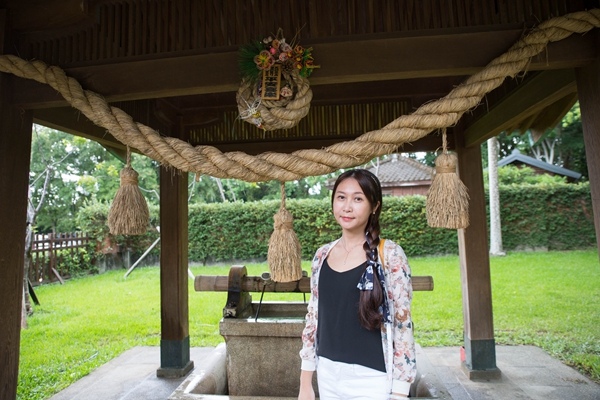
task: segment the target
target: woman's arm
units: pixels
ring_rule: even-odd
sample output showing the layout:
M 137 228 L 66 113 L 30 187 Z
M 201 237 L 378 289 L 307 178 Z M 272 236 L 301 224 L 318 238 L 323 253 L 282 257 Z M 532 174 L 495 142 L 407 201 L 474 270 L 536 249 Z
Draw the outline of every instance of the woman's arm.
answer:
M 316 367 L 316 350 L 315 345 L 318 316 L 318 305 L 317 301 L 318 297 L 318 288 L 317 286 L 318 272 L 321 262 L 320 254 L 322 253 L 321 248 L 314 256 L 311 269 L 311 292 L 307 306 L 306 323 L 302 333 L 302 348 L 300 352 L 300 356 L 302 360 L 301 370 L 315 371 Z
M 319 271 L 323 261 L 327 254 L 327 246 L 324 246 L 316 252 L 311 268 L 311 292 L 307 307 L 306 324 L 302 334 L 302 348 L 300 351 L 300 356 L 302 360 L 301 369 L 301 381 L 300 394 L 306 394 L 305 390 L 310 386 L 313 398 L 314 398 L 314 391 L 312 391 L 312 377 L 313 373 L 316 369 L 316 335 L 318 319 L 318 281 Z M 310 379 L 306 378 L 310 374 Z
M 388 289 L 391 293 L 394 307 L 393 326 L 394 349 L 393 366 L 393 383 L 392 392 L 401 395 L 407 395 L 416 376 L 415 346 L 411 313 L 412 292 L 411 270 L 403 249 L 395 244 L 386 249 L 386 259 L 391 278 Z
M 316 302 L 313 294 L 311 294 L 307 307 L 308 311 L 306 317 L 306 324 L 302 334 L 302 348 L 300 351 L 300 356 L 302 360 L 301 370 L 314 371 L 316 368 L 316 350 L 315 345 L 317 325 L 317 317 Z

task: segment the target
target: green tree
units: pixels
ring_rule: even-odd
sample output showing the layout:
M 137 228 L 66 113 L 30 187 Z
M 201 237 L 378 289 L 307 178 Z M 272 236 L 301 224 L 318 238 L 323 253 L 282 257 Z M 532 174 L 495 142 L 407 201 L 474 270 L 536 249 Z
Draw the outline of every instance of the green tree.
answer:
M 498 159 L 500 160 L 508 156 L 516 149 L 525 154 L 530 153 L 529 149 L 529 145 L 522 134 L 518 132 L 506 132 L 504 131 L 496 136 L 498 143 Z M 483 168 L 488 168 L 488 142 L 484 141 L 481 145 L 482 161 Z
M 85 197 L 85 192 L 77 187 L 75 173 L 77 169 L 76 153 L 67 134 L 35 125 L 34 130 L 30 168 L 30 202 L 34 204 L 41 204 L 44 198 L 44 206 L 39 208 L 39 212 L 36 216 L 37 230 L 41 232 L 58 231 L 69 231 L 73 228 L 72 224 L 74 207 Z M 47 176 L 48 179 L 41 179 Z
M 575 105 L 570 109 L 557 126 L 547 130 L 536 140 L 533 137 L 532 133 L 528 131 L 527 136 L 529 143 L 529 152 L 537 159 L 581 173 L 584 177 L 588 176 L 585 148 L 579 103 L 575 103 Z
M 499 159 L 503 159 L 512 153 L 514 149 L 540 160 L 581 173 L 585 181 L 588 175 L 579 103 L 577 102 L 567 113 L 556 127 L 546 130 L 537 140 L 529 130 L 523 133 L 517 131 L 513 132 L 502 132 L 497 137 L 499 144 Z M 487 167 L 487 142 L 483 142 L 482 147 L 482 160 L 484 168 Z
M 32 201 L 37 205 L 44 194 L 42 177 L 47 173 L 51 174 L 45 193 L 46 200 L 37 217 L 37 230 L 41 232 L 66 232 L 76 230 L 75 217 L 79 208 L 90 199 L 111 203 L 120 184 L 119 172 L 124 167 L 124 163 L 96 142 L 45 127 L 35 125 L 32 146 L 30 173 L 30 179 L 32 190 Z M 132 167 L 139 173 L 139 185 L 149 203 L 158 204 L 158 163 L 144 156 L 132 154 L 131 161 Z
M 537 174 L 533 168 L 525 166 L 523 167 L 519 167 L 512 165 L 506 165 L 504 166 L 498 167 L 498 181 L 499 185 L 510 185 L 533 184 L 546 184 L 550 185 L 555 184 L 566 183 L 566 178 L 562 176 L 543 174 Z M 488 186 L 488 174 L 484 174 L 484 184 Z
M 219 180 L 215 178 L 203 175 L 197 181 L 194 177 L 190 176 L 190 194 L 189 199 L 191 203 L 211 203 L 227 201 L 241 201 L 245 202 L 280 199 L 281 195 L 280 190 L 280 183 L 277 181 L 255 182 L 249 182 L 233 179 L 223 179 Z M 310 198 L 323 198 L 329 195 L 325 185 L 326 181 L 331 175 L 324 175 L 322 176 L 312 176 L 285 183 L 286 197 L 295 199 Z M 221 185 L 221 190 L 218 186 L 219 181 Z
M 560 147 L 560 156 L 563 167 L 581 173 L 586 179 L 589 177 L 588 173 L 582 124 L 579 103 L 577 102 L 565 116 L 562 120 L 560 125 L 562 133 Z

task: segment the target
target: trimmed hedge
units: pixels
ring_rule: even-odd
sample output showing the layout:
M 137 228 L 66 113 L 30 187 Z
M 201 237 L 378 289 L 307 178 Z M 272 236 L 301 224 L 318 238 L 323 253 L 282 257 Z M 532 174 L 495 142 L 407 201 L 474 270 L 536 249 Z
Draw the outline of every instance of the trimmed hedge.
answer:
M 131 256 L 134 261 L 144 253 L 149 246 L 158 238 L 159 234 L 154 228 L 150 229 L 143 235 L 130 236 L 122 235 L 114 236 L 110 235 L 108 225 L 108 216 L 110 205 L 102 202 L 92 201 L 78 211 L 76 221 L 79 230 L 83 231 L 92 239 L 96 239 L 96 254 L 102 254 L 103 247 L 118 245 L 121 252 L 127 249 L 131 250 Z M 150 225 L 154 227 L 159 225 L 159 210 L 157 206 L 149 205 L 150 219 Z M 156 246 L 151 253 L 154 257 L 159 254 L 159 246 Z
M 546 250 L 561 250 L 594 247 L 596 243 L 589 184 L 557 184 L 551 185 L 528 185 L 500 187 L 503 245 L 505 250 L 542 249 Z M 190 205 L 190 259 L 204 263 L 238 260 L 266 260 L 269 238 L 272 231 L 273 217 L 279 206 L 279 201 L 266 201 L 262 202 Z M 393 240 L 403 247 L 408 256 L 419 256 L 458 253 L 458 241 L 456 231 L 429 227 L 426 221 L 424 196 L 385 197 L 381 216 L 382 236 Z M 309 260 L 319 246 L 339 236 L 339 229 L 331 213 L 330 200 L 321 200 L 287 200 L 287 207 L 294 216 L 294 228 L 302 246 L 302 257 Z
M 562 250 L 594 247 L 596 243 L 589 183 L 575 185 L 569 184 L 506 186 L 500 188 L 503 246 L 505 250 L 541 249 Z M 247 261 L 262 261 L 266 259 L 269 238 L 273 229 L 273 216 L 279 208 L 279 200 L 246 203 L 190 204 L 189 209 L 189 261 L 205 263 Z M 458 243 L 456 231 L 429 227 L 426 221 L 424 196 L 408 196 L 404 197 L 385 197 L 381 215 L 382 236 L 393 240 L 402 246 L 409 257 L 458 253 Z M 302 259 L 311 259 L 317 247 L 338 237 L 340 231 L 331 213 L 330 200 L 287 200 L 287 207 L 294 217 L 294 228 L 302 246 Z M 153 231 L 138 241 L 140 245 L 151 243 L 156 235 Z M 97 205 L 93 213 L 88 211 L 87 216 L 93 216 L 98 224 L 102 218 L 98 218 L 99 209 Z M 128 246 L 135 247 L 137 241 L 129 239 Z M 155 219 L 157 209 L 150 212 Z M 142 252 L 146 248 L 134 249 Z
M 237 260 L 266 260 L 269 239 L 273 229 L 273 216 L 279 208 L 279 201 L 264 201 L 249 203 L 204 204 L 191 205 L 189 211 L 189 259 L 206 263 Z M 420 255 L 457 252 L 457 239 L 455 231 L 435 229 L 427 226 L 425 215 L 425 199 L 422 195 L 400 198 L 386 197 L 381 217 L 382 227 L 382 235 L 401 244 L 409 255 Z M 337 238 L 339 234 L 339 228 L 332 214 L 329 200 L 288 200 L 285 204 L 294 217 L 294 229 L 301 243 L 303 259 L 311 259 L 318 247 Z
M 501 187 L 500 192 L 502 235 L 503 245 L 506 250 L 536 249 L 559 250 L 577 249 L 595 246 L 596 240 L 589 183 L 575 185 L 571 184 L 547 185 L 525 185 Z

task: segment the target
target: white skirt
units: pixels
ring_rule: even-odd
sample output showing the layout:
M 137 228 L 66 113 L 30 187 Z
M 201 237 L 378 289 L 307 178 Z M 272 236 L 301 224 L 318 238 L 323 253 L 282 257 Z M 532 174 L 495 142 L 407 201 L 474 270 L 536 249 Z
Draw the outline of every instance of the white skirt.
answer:
M 386 373 L 370 368 L 364 366 L 333 361 L 320 356 L 317 365 L 317 376 L 319 395 L 320 400 L 348 399 L 361 400 L 389 400 L 389 383 Z

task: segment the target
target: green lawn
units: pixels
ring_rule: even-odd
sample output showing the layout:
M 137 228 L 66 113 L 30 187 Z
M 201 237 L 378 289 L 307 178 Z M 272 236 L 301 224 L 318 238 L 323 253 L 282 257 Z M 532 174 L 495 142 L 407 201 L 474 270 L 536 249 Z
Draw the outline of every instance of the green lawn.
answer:
M 137 268 L 124 280 L 124 270 L 70 280 L 65 285 L 53 284 L 36 288 L 41 305 L 35 307 L 35 313 L 29 320 L 29 329 L 22 330 L 18 398 L 24 400 L 46 399 L 131 347 L 141 345 L 159 346 L 160 340 L 159 269 L 154 267 Z M 597 251 L 580 251 L 539 253 L 515 253 L 491 259 L 495 332 L 497 344 L 530 344 L 539 346 L 555 357 L 577 368 L 596 381 L 600 381 L 600 269 Z M 456 256 L 430 258 L 415 258 L 410 260 L 414 275 L 433 275 L 435 284 L 434 292 L 415 292 L 413 307 L 417 341 L 424 346 L 461 345 L 463 327 L 459 261 Z M 218 323 L 226 298 L 226 293 L 197 293 L 189 280 L 190 334 L 192 346 L 214 346 L 222 341 L 218 331 Z M 194 275 L 227 275 L 229 267 L 193 267 Z M 302 300 L 302 294 L 281 294 L 265 293 L 265 300 Z M 248 265 L 249 275 L 257 275 L 267 270 L 266 264 Z M 304 269 L 309 270 L 309 264 L 304 262 Z

